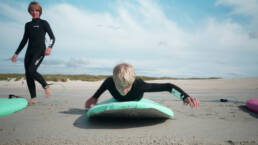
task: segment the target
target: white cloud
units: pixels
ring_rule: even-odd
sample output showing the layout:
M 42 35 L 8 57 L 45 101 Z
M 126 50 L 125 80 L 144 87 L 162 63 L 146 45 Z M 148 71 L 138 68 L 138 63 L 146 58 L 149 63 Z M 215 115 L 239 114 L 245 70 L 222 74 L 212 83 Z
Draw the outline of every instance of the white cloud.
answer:
M 72 68 L 77 67 L 82 67 L 87 65 L 88 64 L 88 60 L 84 58 L 71 58 L 69 62 L 68 60 L 67 67 L 74 67 Z
M 246 16 L 250 18 L 252 22 L 250 23 L 248 27 L 249 27 L 255 31 L 257 34 L 258 16 L 258 0 L 219 0 L 216 2 L 216 6 L 217 5 L 231 6 L 233 9 L 231 13 L 231 15 L 237 15 Z M 251 33 L 253 33 L 252 31 Z
M 184 38 L 186 34 L 172 22 L 167 20 L 163 13 L 158 9 L 153 7 L 150 3 L 145 2 L 138 8 L 133 8 L 139 10 L 134 13 L 141 13 L 140 18 L 137 18 L 132 15 L 128 5 L 118 6 L 119 16 L 114 16 L 108 13 L 95 13 L 93 14 L 84 10 L 84 11 L 73 6 L 66 4 L 55 5 L 47 9 L 48 19 L 52 24 L 57 35 L 66 33 L 66 35 L 57 36 L 62 42 L 62 46 L 69 46 L 74 48 L 74 51 L 79 51 L 86 48 L 89 50 L 104 49 L 108 49 L 112 51 L 117 51 L 119 52 L 139 48 L 149 50 L 158 49 L 160 40 L 166 42 L 168 46 L 174 49 L 179 49 L 185 46 L 185 44 L 182 39 Z M 146 10 L 157 11 L 157 14 L 151 17 Z M 54 14 L 56 15 L 49 15 Z
M 258 0 L 218 0 L 216 3 L 216 5 L 220 5 L 233 6 L 234 8 L 232 12 L 232 14 L 244 15 L 253 17 L 257 19 L 258 17 Z
M 230 76 L 231 72 L 235 72 L 240 76 L 251 70 L 252 75 L 258 71 L 253 69 L 253 64 L 258 61 L 255 55 L 258 55 L 257 44 L 258 46 L 257 32 L 252 33 L 243 25 L 229 19 L 223 20 L 217 20 L 214 18 L 207 18 L 200 27 L 190 32 L 177 25 L 177 23 L 167 17 L 157 3 L 153 3 L 153 1 L 125 2 L 120 1 L 112 7 L 117 13 L 104 12 L 100 13 L 87 11 L 87 9 L 82 9 L 66 3 L 56 4 L 44 8 L 44 14 L 42 18 L 48 20 L 56 36 L 56 43 L 54 47 L 54 53 L 66 55 L 66 59 L 65 63 L 62 67 L 67 66 L 73 68 L 90 68 L 103 67 L 112 68 L 117 63 L 126 61 L 133 64 L 140 73 L 167 76 L 206 76 L 219 74 L 221 76 Z M 13 45 L 14 41 L 20 42 L 21 36 L 14 33 L 23 31 L 23 26 L 14 22 L 6 22 L 0 21 L 0 26 L 6 31 L 7 37 L 4 39 L 5 35 L 0 34 L 0 39 L 2 37 L 6 44 Z M 233 12 L 235 14 L 244 14 L 256 18 L 255 13 L 257 9 L 253 9 L 250 5 L 244 4 L 240 1 L 219 0 L 216 6 L 225 5 L 233 5 L 236 7 Z M 6 11 L 20 13 L 25 11 L 6 6 L 0 3 L 0 7 L 4 7 Z M 17 21 L 25 23 L 24 16 L 19 16 Z M 12 19 L 17 16 L 9 15 Z M 249 1 L 255 5 L 255 1 Z M 250 6 L 251 12 L 247 11 Z M 11 25 L 12 29 L 8 29 Z
M 4 3 L 0 2 L 0 7 L 1 11 L 0 14 L 12 19 L 13 20 L 14 20 L 19 23 L 22 23 L 24 19 L 25 20 L 29 18 L 31 18 L 27 16 L 28 12 L 23 10 L 26 10 L 27 8 L 24 4 L 19 2 L 14 4 L 13 4 L 12 8 L 11 6 Z M 22 9 L 23 11 L 21 11 Z

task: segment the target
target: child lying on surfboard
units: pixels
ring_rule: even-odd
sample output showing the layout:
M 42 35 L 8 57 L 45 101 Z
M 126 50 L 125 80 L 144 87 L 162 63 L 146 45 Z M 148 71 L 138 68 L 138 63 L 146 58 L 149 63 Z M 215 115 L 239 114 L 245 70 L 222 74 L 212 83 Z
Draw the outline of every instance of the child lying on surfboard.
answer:
M 87 100 L 85 104 L 85 108 L 88 109 L 92 106 L 96 104 L 98 99 L 104 91 L 108 90 L 114 98 L 118 101 L 135 101 L 140 100 L 143 96 L 145 91 L 146 92 L 156 92 L 167 91 L 179 98 L 179 99 L 183 101 L 186 106 L 188 105 L 192 108 L 198 108 L 199 104 L 199 100 L 197 98 L 191 97 L 185 92 L 182 89 L 175 85 L 170 83 L 148 83 L 143 81 L 142 79 L 136 78 L 136 74 L 134 69 L 132 65 L 126 63 L 122 63 L 115 66 L 115 67 L 113 71 L 113 76 L 106 79 L 92 97 Z

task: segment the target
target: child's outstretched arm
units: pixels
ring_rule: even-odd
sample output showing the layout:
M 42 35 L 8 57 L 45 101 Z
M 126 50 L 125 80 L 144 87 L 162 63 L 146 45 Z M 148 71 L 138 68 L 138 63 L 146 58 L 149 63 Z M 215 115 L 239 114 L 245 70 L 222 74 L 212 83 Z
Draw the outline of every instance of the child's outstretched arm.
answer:
M 186 106 L 188 105 L 192 108 L 198 108 L 199 104 L 199 100 L 196 98 L 190 96 L 184 91 L 179 87 L 173 84 L 169 83 L 150 83 L 142 82 L 142 88 L 144 91 L 145 92 L 154 92 L 167 91 L 169 92 L 178 98 L 183 101 Z
M 97 99 L 93 97 L 92 97 L 88 99 L 85 104 L 85 109 L 88 110 L 89 108 L 97 103 Z
M 85 108 L 88 109 L 92 106 L 96 104 L 98 99 L 101 95 L 101 94 L 107 90 L 108 83 L 108 79 L 110 78 L 106 79 L 95 93 L 94 95 L 85 102 Z
M 196 98 L 190 96 L 186 93 L 180 88 L 175 85 L 171 84 L 172 86 L 171 93 L 175 96 L 181 100 L 183 100 L 184 104 L 185 105 L 187 106 L 188 105 L 192 108 L 198 108 L 199 106 L 199 100 Z
M 199 100 L 197 98 L 191 97 L 187 97 L 184 101 L 184 105 L 187 105 L 185 106 L 190 105 L 191 108 L 198 108 L 199 106 Z

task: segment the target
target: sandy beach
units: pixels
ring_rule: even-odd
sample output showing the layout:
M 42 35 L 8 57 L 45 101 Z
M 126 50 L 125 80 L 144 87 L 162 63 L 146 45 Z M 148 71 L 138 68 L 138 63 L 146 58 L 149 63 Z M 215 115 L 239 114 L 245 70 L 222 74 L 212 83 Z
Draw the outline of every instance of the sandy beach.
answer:
M 13 114 L 6 116 L 0 118 L 0 144 L 3 145 L 50 145 L 48 144 L 60 145 L 64 144 L 71 145 L 147 145 L 198 145 L 258 145 L 258 115 L 248 110 L 245 106 L 246 100 L 258 97 L 258 78 L 239 78 L 237 79 L 186 80 L 167 80 L 149 81 L 152 82 L 169 82 L 177 85 L 183 89 L 192 96 L 197 97 L 200 101 L 200 107 L 197 109 L 192 109 L 183 105 L 178 99 L 167 92 L 153 93 L 145 93 L 144 97 L 157 102 L 173 110 L 175 114 L 174 119 L 162 120 L 107 120 L 91 121 L 86 117 L 84 107 L 85 100 L 92 96 L 103 81 L 91 82 L 76 81 L 60 82 L 51 82 L 52 94 L 49 98 L 45 98 L 42 88 L 37 83 L 37 88 L 39 103 L 35 105 L 31 105 L 24 109 Z M 23 96 L 29 99 L 29 95 L 25 80 L 16 81 L 12 80 L 10 81 L 0 81 L 0 97 L 8 97 L 9 94 L 14 94 L 19 96 Z M 100 102 L 111 97 L 107 90 L 98 101 Z M 228 99 L 228 102 L 219 102 L 221 98 Z

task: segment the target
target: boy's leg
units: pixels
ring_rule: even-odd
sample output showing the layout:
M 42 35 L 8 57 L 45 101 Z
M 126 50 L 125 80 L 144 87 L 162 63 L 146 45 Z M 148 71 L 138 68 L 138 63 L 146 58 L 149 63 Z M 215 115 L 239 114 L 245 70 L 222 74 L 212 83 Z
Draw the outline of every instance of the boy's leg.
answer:
M 31 97 L 32 98 L 36 98 L 36 90 L 35 83 L 33 78 L 30 74 L 26 72 L 26 74 L 25 72 L 27 84 Z
M 46 95 L 50 95 L 50 88 L 43 77 L 42 76 L 42 75 L 37 72 L 37 70 L 39 66 L 43 60 L 44 59 L 44 55 L 33 55 L 28 64 L 27 65 L 27 73 L 30 77 L 31 79 L 32 77 L 34 83 L 34 80 L 37 80 L 42 86 L 45 90 Z M 35 83 L 34 84 L 35 86 Z M 35 90 L 36 92 L 36 89 Z
M 25 68 L 25 73 L 27 84 L 31 98 L 30 102 L 33 103 L 37 103 L 38 99 L 37 101 L 36 93 L 36 89 L 34 80 L 32 74 L 31 74 L 29 69 L 30 63 L 31 61 L 30 56 L 26 55 L 25 58 L 25 64 L 24 62 Z
M 31 66 L 31 71 L 33 74 L 34 79 L 38 81 L 42 86 L 44 89 L 47 88 L 48 85 L 45 80 L 42 76 L 42 75 L 37 72 L 38 67 L 39 67 L 42 62 L 44 58 L 44 55 L 40 55 L 40 56 L 35 57 Z
M 42 86 L 45 90 L 45 94 L 48 96 L 51 94 L 50 87 L 45 80 L 41 74 L 37 72 L 38 67 L 39 67 L 42 62 L 44 58 L 44 55 L 42 55 L 35 61 L 34 66 L 34 79 L 38 81 Z

